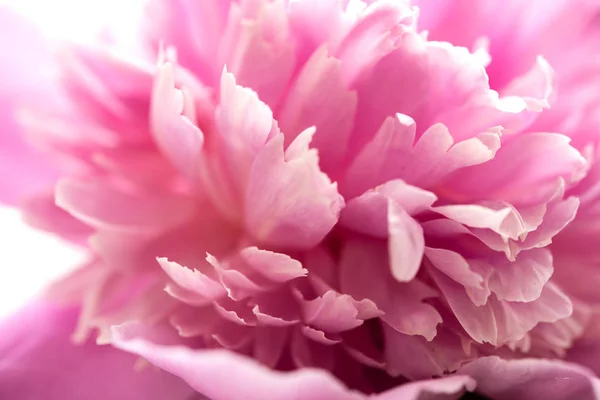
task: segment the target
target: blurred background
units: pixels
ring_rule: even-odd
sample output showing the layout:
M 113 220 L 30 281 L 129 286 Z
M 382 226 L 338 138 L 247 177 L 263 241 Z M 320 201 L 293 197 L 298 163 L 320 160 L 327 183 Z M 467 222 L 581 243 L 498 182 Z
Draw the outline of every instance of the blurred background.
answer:
M 39 93 L 51 84 L 52 56 L 56 43 L 65 40 L 81 42 L 91 41 L 107 24 L 124 38 L 128 38 L 144 0 L 0 0 L 0 49 L 2 56 L 0 67 L 0 250 L 1 257 L 0 276 L 0 318 L 7 315 L 37 293 L 45 284 L 75 267 L 85 260 L 78 248 L 52 236 L 34 230 L 23 223 L 17 209 L 19 199 L 40 188 L 40 179 L 51 177 L 55 173 L 41 154 L 36 154 L 27 146 L 15 121 L 15 116 L 20 100 Z

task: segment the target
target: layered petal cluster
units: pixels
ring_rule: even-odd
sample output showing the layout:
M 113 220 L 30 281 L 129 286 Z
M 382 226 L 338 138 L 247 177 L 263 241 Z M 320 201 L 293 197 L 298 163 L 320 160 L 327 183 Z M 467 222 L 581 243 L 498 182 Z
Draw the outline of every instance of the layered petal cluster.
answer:
M 423 3 L 420 22 L 419 9 L 401 1 L 273 0 L 151 1 L 139 52 L 121 51 L 114 40 L 95 48 L 70 46 L 60 52 L 65 103 L 36 105 L 21 116 L 32 142 L 54 156 L 64 172 L 53 193 L 31 198 L 23 208 L 28 222 L 70 238 L 88 237 L 93 261 L 57 285 L 55 295 L 83 303 L 75 338 L 83 341 L 97 328 L 100 341 L 137 354 L 184 379 L 192 388 L 214 400 L 240 398 L 250 391 L 256 398 L 359 399 L 366 393 L 381 393 L 380 398 L 417 398 L 424 393 L 455 394 L 474 389 L 473 376 L 487 396 L 511 396 L 537 377 L 519 380 L 537 357 L 563 357 L 591 320 L 593 302 L 577 287 L 587 275 L 566 273 L 577 258 L 568 250 L 574 240 L 593 253 L 592 238 L 581 242 L 582 231 L 574 220 L 579 207 L 587 205 L 583 218 L 596 212 L 595 131 L 585 113 L 595 100 L 582 95 L 586 81 L 575 77 L 576 61 L 563 60 L 558 50 L 568 43 L 539 37 L 545 29 L 555 37 L 557 24 L 576 39 L 589 32 L 594 8 L 586 2 L 570 21 L 561 21 L 561 7 L 546 16 L 535 14 L 545 5 L 512 1 L 495 25 L 496 2 L 447 1 Z M 560 361 L 544 361 L 540 368 L 543 380 L 565 375 L 571 379 L 551 395 L 590 395 L 599 389 L 591 371 Z M 507 386 L 489 381 L 489 373 L 506 375 Z M 597 44 L 591 37 L 578 55 Z M 596 261 L 596 252 L 585 256 L 588 264 Z M 578 137 L 583 121 L 590 130 Z M 241 382 L 238 386 L 225 383 L 233 377 Z

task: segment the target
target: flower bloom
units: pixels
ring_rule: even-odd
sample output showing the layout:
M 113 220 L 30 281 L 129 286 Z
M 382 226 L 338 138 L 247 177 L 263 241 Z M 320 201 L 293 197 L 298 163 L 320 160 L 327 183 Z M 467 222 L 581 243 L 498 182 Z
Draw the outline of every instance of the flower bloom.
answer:
M 31 142 L 51 154 L 63 172 L 53 191 L 30 198 L 23 208 L 27 222 L 80 242 L 89 237 L 90 263 L 54 286 L 52 294 L 82 304 L 74 339 L 83 342 L 97 329 L 99 341 L 138 355 L 178 377 L 209 399 L 359 399 L 375 393 L 381 398 L 418 398 L 424 394 L 455 395 L 474 390 L 494 398 L 593 398 L 599 382 L 575 342 L 597 350 L 598 256 L 594 243 L 600 231 L 589 219 L 598 218 L 597 189 L 598 86 L 591 79 L 600 66 L 586 55 L 600 45 L 594 3 L 582 0 L 572 9 L 564 0 L 549 8 L 544 2 L 441 1 L 437 2 L 302 0 L 176 1 L 152 0 L 137 49 L 122 49 L 115 37 L 94 48 L 73 46 L 60 50 L 62 102 L 41 101 L 20 114 Z M 550 390 L 543 383 L 563 379 Z M 587 366 L 564 362 L 564 357 Z

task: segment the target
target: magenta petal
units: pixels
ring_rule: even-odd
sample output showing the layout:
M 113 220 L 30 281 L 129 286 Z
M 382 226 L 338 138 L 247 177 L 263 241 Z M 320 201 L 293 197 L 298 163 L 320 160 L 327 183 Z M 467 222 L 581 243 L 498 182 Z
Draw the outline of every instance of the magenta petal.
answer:
M 149 368 L 139 371 L 134 369 L 137 358 L 108 346 L 100 346 L 93 343 L 82 345 L 74 345 L 69 338 L 75 327 L 78 311 L 74 309 L 62 309 L 48 304 L 34 303 L 0 324 L 0 399 L 37 400 L 92 400 L 96 399 L 133 400 L 186 400 L 194 392 L 185 383 L 169 374 Z
M 600 381 L 590 370 L 571 363 L 561 361 L 537 359 L 505 360 L 495 357 L 485 357 L 470 363 L 460 369 L 459 373 L 471 376 L 477 383 L 477 392 L 494 399 L 529 399 L 562 400 L 568 399 L 589 400 L 597 399 L 600 395 Z

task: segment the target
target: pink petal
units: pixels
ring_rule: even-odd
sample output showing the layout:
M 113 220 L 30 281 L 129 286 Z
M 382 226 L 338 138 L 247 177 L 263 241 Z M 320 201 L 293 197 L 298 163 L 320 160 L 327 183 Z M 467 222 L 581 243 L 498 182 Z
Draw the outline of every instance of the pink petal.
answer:
M 489 289 L 485 286 L 483 277 L 473 269 L 465 259 L 457 253 L 449 250 L 432 248 L 425 248 L 425 255 L 428 261 L 436 268 L 458 283 L 464 286 L 467 294 L 476 306 L 480 306 L 485 304 L 490 293 Z
M 378 187 L 350 200 L 347 205 L 342 211 L 340 215 L 340 224 L 347 228 L 376 237 L 385 238 L 389 235 L 388 221 L 390 204 L 395 203 L 400 204 L 406 213 L 412 216 L 421 212 L 428 210 L 437 199 L 433 193 L 406 184 L 400 180 L 386 182 L 386 183 Z
M 401 208 L 394 203 L 390 203 L 388 210 L 388 218 L 389 240 L 388 244 L 391 270 L 393 276 L 400 282 L 409 282 L 415 277 L 420 267 L 424 251 L 424 241 L 423 230 L 418 222 L 416 221 Z
M 214 39 L 222 37 L 230 5 L 230 1 L 213 0 L 205 1 L 201 4 L 190 3 L 185 0 L 153 0 L 148 2 L 147 12 L 148 16 L 144 23 L 145 32 L 153 43 L 154 48 L 158 48 L 159 43 L 176 46 L 178 53 L 178 59 L 184 66 L 192 71 L 209 85 L 218 82 L 218 78 L 221 71 L 221 66 L 215 66 L 213 60 L 217 59 L 219 40 Z
M 362 76 L 368 74 L 375 64 L 384 56 L 394 49 L 394 44 L 409 27 L 414 27 L 418 13 L 415 9 L 409 7 L 402 2 L 386 1 L 370 2 L 367 7 L 359 13 L 359 17 L 338 45 L 334 47 L 336 57 L 342 61 L 343 66 L 344 80 L 354 86 Z
M 284 154 L 283 149 L 283 135 L 280 134 L 271 139 L 257 156 L 251 168 L 246 197 L 246 210 L 245 225 L 249 232 L 263 243 L 285 248 L 310 248 L 320 242 L 336 223 L 341 209 L 344 203 L 336 188 L 319 169 L 317 154 L 307 148 L 312 132 L 306 131 L 297 137 Z M 288 184 L 295 181 L 294 185 Z
M 500 300 L 523 302 L 530 302 L 539 298 L 544 287 L 552 275 L 554 268 L 553 268 L 551 252 L 547 249 L 535 249 L 520 253 L 514 263 L 502 256 L 498 257 L 498 261 L 494 261 L 489 264 L 484 263 L 483 267 L 490 271 L 489 276 L 488 285 L 490 290 L 495 293 L 496 297 Z
M 384 325 L 383 329 L 385 344 L 385 352 L 386 370 L 393 376 L 404 376 L 412 380 L 428 379 L 435 376 L 441 376 L 450 371 L 455 371 L 464 361 L 472 359 L 471 355 L 467 354 L 459 336 L 448 332 L 442 328 L 437 336 L 431 341 L 427 341 L 422 337 L 400 333 L 391 327 Z
M 365 299 L 358 301 L 354 300 L 351 296 L 340 294 L 331 290 L 313 300 L 301 300 L 305 322 L 314 327 L 330 333 L 337 333 L 355 328 L 361 325 L 366 320 L 380 316 L 382 312 L 378 310 L 376 306 L 372 301 Z
M 216 126 L 218 130 L 218 150 L 222 156 L 222 162 L 233 182 L 238 193 L 244 190 L 252 163 L 256 156 L 268 140 L 279 132 L 271 110 L 268 106 L 259 99 L 255 91 L 241 86 L 236 83 L 236 77 L 224 69 L 220 84 L 220 104 L 216 111 Z
M 277 253 L 265 250 L 261 250 L 255 247 L 248 247 L 240 251 L 240 257 L 249 267 L 270 280 L 280 283 L 286 282 L 307 275 L 308 271 L 302 267 L 301 263 L 285 254 Z
M 150 369 L 139 371 L 135 370 L 136 358 L 107 346 L 101 346 L 91 343 L 76 345 L 71 342 L 70 337 L 75 327 L 78 311 L 73 309 L 62 309 L 49 304 L 35 303 L 2 322 L 0 329 L 2 336 L 0 372 L 0 398 L 29 400 L 46 399 L 51 400 L 124 398 L 129 399 L 188 399 L 194 391 L 184 383 L 169 374 Z
M 175 89 L 173 66 L 167 62 L 159 66 L 153 89 L 150 116 L 151 120 L 153 137 L 164 154 L 178 169 L 182 174 L 193 180 L 197 177 L 202 148 L 204 141 L 204 135 L 195 124 L 193 110 L 187 115 L 182 115 L 185 108 L 194 107 L 193 102 L 182 90 Z
M 154 364 L 180 377 L 196 390 L 213 400 L 245 399 L 252 400 L 262 400 L 292 398 L 300 400 L 305 399 L 357 400 L 364 397 L 350 392 L 326 372 L 309 368 L 286 373 L 272 371 L 252 360 L 228 351 L 220 350 L 194 350 L 183 347 L 173 347 L 155 344 L 139 336 L 135 325 L 125 325 L 114 329 L 115 346 L 143 357 Z
M 545 286 L 540 297 L 534 301 L 528 303 L 512 302 L 497 300 L 495 296 L 491 296 L 486 304 L 482 306 L 476 306 L 467 294 L 464 287 L 437 271 L 430 268 L 429 272 L 444 295 L 456 317 L 469 335 L 476 341 L 481 343 L 486 342 L 496 346 L 512 340 L 519 340 L 539 322 L 555 322 L 570 315 L 572 311 L 572 305 L 569 299 L 553 285 L 549 283 Z
M 196 295 L 201 299 L 212 300 L 227 295 L 225 290 L 218 280 L 216 280 L 197 270 L 192 270 L 175 262 L 170 261 L 165 258 L 158 258 L 158 262 L 162 268 L 173 281 L 182 288 Z
M 407 383 L 397 388 L 389 390 L 374 398 L 381 400 L 392 400 L 401 399 L 405 400 L 430 399 L 434 400 L 438 398 L 441 399 L 457 398 L 466 391 L 472 392 L 476 386 L 474 381 L 469 377 L 465 375 L 455 375 L 437 379 L 423 380 L 416 382 Z
M 504 204 L 496 204 L 482 205 L 470 204 L 468 205 L 452 205 L 435 207 L 434 210 L 448 218 L 472 228 L 486 228 L 491 230 L 506 238 L 518 239 L 521 234 L 525 231 L 520 217 L 514 208 Z
M 515 136 L 498 151 L 495 158 L 487 163 L 463 169 L 453 177 L 451 182 L 452 190 L 469 196 L 473 199 L 497 199 L 516 204 L 529 204 L 539 202 L 539 197 L 546 195 L 545 187 L 556 187 L 557 179 L 561 178 L 568 184 L 576 181 L 581 178 L 586 169 L 586 161 L 578 151 L 569 145 L 570 139 L 559 134 L 537 133 Z M 530 192 L 530 187 L 538 187 L 534 194 Z
M 385 242 L 362 241 L 355 240 L 346 244 L 343 250 L 340 265 L 340 286 L 343 293 L 349 294 L 355 299 L 367 299 L 373 301 L 384 314 L 381 319 L 399 331 L 411 335 L 421 335 L 429 339 L 433 338 L 436 333 L 436 327 L 441 321 L 441 317 L 435 308 L 423 302 L 424 299 L 436 296 L 436 292 L 418 280 L 406 283 L 400 283 L 393 279 L 386 254 Z
M 96 228 L 105 228 L 136 232 L 165 230 L 188 219 L 193 215 L 195 206 L 190 199 L 180 195 L 170 194 L 158 194 L 154 195 L 130 193 L 123 191 L 106 182 L 90 179 L 85 181 L 72 179 L 60 181 L 56 188 L 56 201 L 57 205 L 84 222 Z
M 316 132 L 311 146 L 319 150 L 321 168 L 330 175 L 339 169 L 339 165 L 345 155 L 348 145 L 349 136 L 353 127 L 357 100 L 356 93 L 347 89 L 342 80 L 340 61 L 329 56 L 326 48 L 322 47 L 314 53 L 304 66 L 290 89 L 278 118 L 282 130 L 286 135 L 287 144 L 308 127 L 316 126 Z
M 495 132 L 483 133 L 475 137 L 456 143 L 447 128 L 440 124 L 430 127 L 414 144 L 416 128 L 414 120 L 406 115 L 397 114 L 395 118 L 387 118 L 383 123 L 372 140 L 366 144 L 350 166 L 343 181 L 342 189 L 344 194 L 352 196 L 392 179 L 403 179 L 409 184 L 425 188 L 431 187 L 457 169 L 483 163 L 493 158 L 496 151 L 500 146 L 499 133 Z
M 555 74 L 552 68 L 542 56 L 538 56 L 534 65 L 529 72 L 524 75 L 518 77 L 510 82 L 502 91 L 502 95 L 507 96 L 519 96 L 528 104 L 528 108 L 534 111 L 539 111 L 550 108 L 550 98 L 556 85 L 556 81 Z
M 552 400 L 573 399 L 592 400 L 597 398 L 600 394 L 600 381 L 591 371 L 574 364 L 556 360 L 534 359 L 510 360 L 505 360 L 495 357 L 484 357 L 466 365 L 458 371 L 471 377 L 477 382 L 477 392 L 490 398 L 507 399 L 519 399 L 542 398 Z
M 238 79 L 241 85 L 251 88 L 257 92 L 261 99 L 272 107 L 276 106 L 292 75 L 295 65 L 294 45 L 290 38 L 285 2 L 281 0 L 270 1 L 262 0 L 243 0 L 239 3 L 233 3 L 230 8 L 226 28 L 223 34 L 219 51 L 219 59 Z

